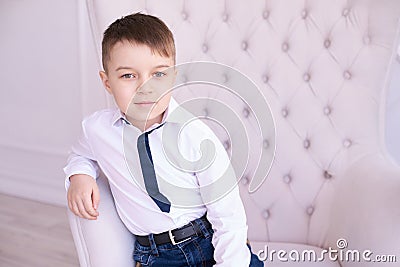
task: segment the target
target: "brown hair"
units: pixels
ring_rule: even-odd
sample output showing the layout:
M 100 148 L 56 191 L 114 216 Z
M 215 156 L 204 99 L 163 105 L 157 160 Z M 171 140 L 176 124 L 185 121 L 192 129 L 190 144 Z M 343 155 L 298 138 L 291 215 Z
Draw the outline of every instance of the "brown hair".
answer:
M 137 44 L 143 44 L 149 46 L 153 53 L 155 51 L 162 56 L 169 57 L 173 57 L 175 62 L 175 54 L 176 56 L 174 40 L 172 33 L 162 20 L 154 16 L 139 13 L 135 13 L 116 20 L 104 32 L 102 44 L 102 62 L 104 70 L 107 71 L 107 63 L 110 59 L 110 52 L 115 44 L 121 41 L 128 41 Z

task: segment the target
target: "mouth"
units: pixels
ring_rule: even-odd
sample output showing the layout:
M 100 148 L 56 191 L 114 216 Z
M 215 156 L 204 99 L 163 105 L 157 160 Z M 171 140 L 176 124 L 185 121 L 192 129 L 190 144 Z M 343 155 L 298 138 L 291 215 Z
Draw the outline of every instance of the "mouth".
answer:
M 150 107 L 157 103 L 158 102 L 150 101 L 141 101 L 137 102 L 134 102 L 134 104 L 142 107 Z

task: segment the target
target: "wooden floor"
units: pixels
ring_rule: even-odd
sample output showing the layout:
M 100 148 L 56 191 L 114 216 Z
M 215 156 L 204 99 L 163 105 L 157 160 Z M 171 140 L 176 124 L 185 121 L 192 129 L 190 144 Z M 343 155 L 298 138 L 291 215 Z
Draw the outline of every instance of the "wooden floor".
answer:
M 0 194 L 0 267 L 75 267 L 79 266 L 78 259 L 73 242 L 67 218 L 66 208 L 51 205 L 15 197 Z

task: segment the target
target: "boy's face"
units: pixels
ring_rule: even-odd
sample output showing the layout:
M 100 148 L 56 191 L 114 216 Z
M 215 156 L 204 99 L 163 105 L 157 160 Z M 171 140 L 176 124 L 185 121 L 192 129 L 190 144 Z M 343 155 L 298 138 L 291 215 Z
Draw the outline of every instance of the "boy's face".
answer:
M 174 68 L 169 68 L 175 65 L 172 57 L 163 57 L 156 52 L 152 53 L 151 49 L 146 45 L 132 43 L 124 41 L 116 43 L 110 52 L 110 58 L 107 64 L 107 72 L 101 71 L 100 76 L 107 91 L 112 94 L 120 110 L 126 114 L 128 120 L 134 125 L 142 128 L 144 124 L 146 129 L 154 123 L 161 121 L 164 112 L 167 108 L 170 100 L 171 95 L 170 91 L 175 81 L 176 74 Z

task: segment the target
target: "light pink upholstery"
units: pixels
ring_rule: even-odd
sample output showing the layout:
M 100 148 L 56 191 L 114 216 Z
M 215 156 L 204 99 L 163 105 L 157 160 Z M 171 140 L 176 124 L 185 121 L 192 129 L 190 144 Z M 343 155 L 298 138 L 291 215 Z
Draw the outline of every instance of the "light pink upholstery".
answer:
M 391 162 L 384 146 L 384 109 L 389 67 L 397 47 L 400 11 L 400 0 L 290 0 L 224 1 L 220 0 L 200 1 L 88 1 L 87 5 L 95 38 L 101 38 L 101 33 L 108 24 L 122 15 L 138 11 L 159 16 L 170 26 L 176 37 L 178 63 L 201 60 L 220 62 L 240 70 L 257 84 L 269 101 L 276 124 L 276 141 L 273 135 L 251 145 L 262 147 L 273 154 L 273 146 L 267 146 L 275 141 L 277 146 L 274 163 L 267 179 L 258 192 L 248 194 L 246 179 L 240 184 L 248 218 L 250 240 L 258 249 L 267 244 L 284 244 L 288 248 L 311 246 L 318 250 L 329 247 L 336 248 L 336 242 L 340 237 L 347 240 L 349 249 L 369 249 L 378 254 L 396 254 L 399 261 L 400 230 L 400 169 Z M 116 218 L 105 218 L 116 214 L 103 191 L 100 207 L 103 221 L 95 222 L 79 220 L 70 215 L 73 232 L 80 258 L 81 266 L 110 266 L 107 262 L 125 259 L 125 263 L 113 266 L 132 266 L 126 251 L 132 248 L 131 238 L 124 236 L 126 232 Z M 244 105 L 234 105 L 235 112 L 244 116 L 243 120 L 250 128 L 256 120 Z M 374 263 L 341 262 L 341 266 L 388 266 Z M 327 261 L 317 266 L 338 266 L 338 263 Z M 214 112 L 205 105 L 203 108 L 211 118 Z M 111 238 L 107 232 L 124 234 Z M 220 135 L 222 142 L 229 142 L 224 135 Z M 281 266 L 278 261 L 267 266 Z M 116 241 L 118 248 L 125 247 L 115 252 Z M 244 176 L 251 177 L 251 170 Z M 100 67 L 93 62 L 93 67 Z M 215 92 L 210 90 L 211 97 Z
M 133 256 L 133 251 L 135 238 L 127 229 L 119 218 L 117 213 L 108 183 L 103 174 L 97 181 L 100 191 L 101 204 L 99 206 L 99 216 L 97 220 L 91 221 L 77 217 L 68 208 L 68 215 L 71 229 L 79 258 L 80 266 L 90 266 L 94 267 L 101 266 L 105 266 L 131 267 L 134 265 Z

